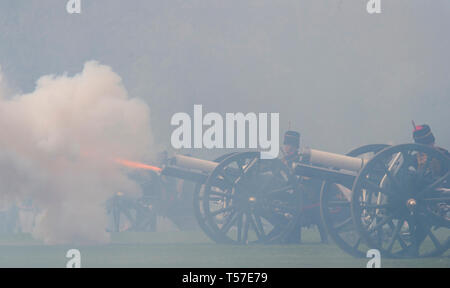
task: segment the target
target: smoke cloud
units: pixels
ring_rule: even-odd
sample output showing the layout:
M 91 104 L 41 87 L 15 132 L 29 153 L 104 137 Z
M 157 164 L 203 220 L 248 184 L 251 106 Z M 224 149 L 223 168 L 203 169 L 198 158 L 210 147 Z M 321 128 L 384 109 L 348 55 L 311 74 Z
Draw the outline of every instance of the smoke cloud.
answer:
M 119 191 L 138 195 L 140 191 L 139 186 L 127 177 L 127 170 L 114 163 L 114 157 L 143 160 L 150 158 L 149 152 L 152 144 L 149 107 L 139 99 L 130 98 L 122 83 L 121 78 L 108 67 L 95 62 L 86 62 L 82 72 L 71 77 L 67 75 L 57 76 L 44 76 L 39 79 L 33 92 L 21 95 L 5 95 L 5 89 L 0 89 L 0 199 L 1 203 L 15 203 L 30 200 L 39 213 L 32 231 L 33 236 L 49 244 L 75 243 L 84 244 L 106 243 L 109 239 L 105 204 L 107 199 Z M 6 85 L 0 73 L 0 88 Z
M 156 1 L 136 0 L 126 4 L 121 0 L 82 1 L 82 14 L 70 15 L 65 10 L 66 1 L 52 0 L 0 1 L 0 59 L 11 86 L 28 90 L 35 79 L 41 75 L 63 71 L 75 72 L 86 59 L 96 59 L 113 67 L 121 76 L 131 95 L 144 99 L 152 107 L 151 120 L 155 142 L 165 148 L 170 147 L 170 119 L 175 112 L 191 112 L 194 104 L 202 104 L 206 112 L 280 112 L 280 132 L 291 128 L 302 132 L 302 144 L 328 151 L 344 153 L 358 146 L 371 143 L 411 143 L 411 120 L 430 125 L 440 146 L 450 147 L 449 121 L 450 61 L 448 55 L 450 48 L 450 0 L 414 0 L 382 1 L 382 14 L 370 15 L 366 10 L 367 1 L 323 0 L 266 0 Z

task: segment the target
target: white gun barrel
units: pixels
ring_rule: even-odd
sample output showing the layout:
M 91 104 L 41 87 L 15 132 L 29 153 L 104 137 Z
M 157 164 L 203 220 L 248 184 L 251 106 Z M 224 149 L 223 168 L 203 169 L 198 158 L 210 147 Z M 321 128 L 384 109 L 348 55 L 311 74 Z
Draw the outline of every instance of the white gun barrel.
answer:
M 182 155 L 175 155 L 174 160 L 173 158 L 174 163 L 171 164 L 178 166 L 177 167 L 189 169 L 199 170 L 203 172 L 210 173 L 219 165 L 219 163 L 211 161 L 196 158 Z
M 359 171 L 365 164 L 365 159 L 352 157 L 339 154 L 332 153 L 308 148 L 302 149 L 302 158 L 307 162 L 311 163 L 312 165 L 316 165 L 326 167 L 342 169 L 350 171 Z

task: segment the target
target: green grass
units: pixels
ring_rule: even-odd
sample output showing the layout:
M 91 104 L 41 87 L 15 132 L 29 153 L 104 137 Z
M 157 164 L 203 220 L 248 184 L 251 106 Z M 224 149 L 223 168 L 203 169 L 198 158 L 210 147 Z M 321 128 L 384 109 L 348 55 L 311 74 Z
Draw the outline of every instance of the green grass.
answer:
M 128 233 L 113 234 L 111 244 L 98 246 L 65 246 L 61 245 L 49 246 L 32 239 L 29 234 L 5 235 L 0 235 L 0 267 L 65 267 L 68 260 L 65 256 L 68 249 L 75 248 L 81 251 L 82 267 L 237 267 L 365 267 L 368 259 L 356 259 L 346 254 L 334 245 L 321 245 L 317 243 L 318 237 L 317 232 L 313 230 L 307 230 L 303 233 L 305 243 L 301 245 L 256 245 L 248 246 L 226 245 L 219 245 L 212 242 L 200 231 L 186 232 Z M 382 267 L 450 267 L 450 254 L 448 250 L 444 256 L 437 258 L 400 260 L 382 259 L 381 263 Z

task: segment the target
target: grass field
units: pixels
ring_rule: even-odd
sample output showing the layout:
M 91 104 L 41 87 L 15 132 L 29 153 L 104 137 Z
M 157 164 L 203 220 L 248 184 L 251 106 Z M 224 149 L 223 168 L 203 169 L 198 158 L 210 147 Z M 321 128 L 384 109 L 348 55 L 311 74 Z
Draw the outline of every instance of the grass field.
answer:
M 318 233 L 313 230 L 306 230 L 304 234 L 304 245 L 261 245 L 245 246 L 219 245 L 212 242 L 200 231 L 186 232 L 175 231 L 151 233 L 136 233 L 126 232 L 112 235 L 112 241 L 109 245 L 76 247 L 70 246 L 47 246 L 33 239 L 27 234 L 5 235 L 0 236 L 0 267 L 65 267 L 68 260 L 65 256 L 67 251 L 72 248 L 80 249 L 82 267 L 229 267 L 357 267 L 365 267 L 368 259 L 356 259 L 346 254 L 333 244 L 327 245 L 318 244 Z M 386 259 L 381 259 L 381 267 L 450 267 L 450 254 L 448 250 L 444 256 L 437 258 L 400 260 Z

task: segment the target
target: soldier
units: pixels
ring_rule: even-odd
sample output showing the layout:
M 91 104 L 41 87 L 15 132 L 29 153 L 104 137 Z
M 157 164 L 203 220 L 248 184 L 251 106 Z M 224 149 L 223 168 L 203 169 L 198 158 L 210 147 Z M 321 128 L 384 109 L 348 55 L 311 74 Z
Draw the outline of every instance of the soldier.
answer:
M 450 159 L 450 153 L 446 149 L 439 147 L 435 145 L 435 138 L 433 134 L 429 125 L 425 124 L 417 126 L 413 123 L 414 128 L 413 132 L 413 136 L 414 142 L 420 144 L 429 146 L 435 149 L 443 154 Z M 425 169 L 424 171 L 427 171 L 427 167 L 428 157 L 426 153 L 418 153 L 416 157 L 417 168 L 420 170 Z M 443 171 L 441 169 L 440 165 L 436 159 L 430 159 L 430 169 L 431 175 L 438 175 L 442 176 Z M 449 182 L 447 186 L 450 184 Z
M 319 199 L 318 199 L 321 183 L 315 183 L 316 181 L 312 179 L 301 177 L 298 184 L 298 188 L 303 194 L 303 204 L 302 211 L 300 218 L 293 231 L 285 238 L 285 243 L 290 244 L 301 243 L 301 229 L 306 226 L 317 225 L 320 235 L 322 243 L 328 243 L 327 234 L 323 226 L 320 215 L 319 204 Z M 299 151 L 300 145 L 300 133 L 296 131 L 287 131 L 284 136 L 283 149 L 284 156 L 282 160 L 289 168 L 292 172 L 293 168 L 293 164 L 301 161 L 301 156 Z
M 413 138 L 415 143 L 429 146 L 437 150 L 446 156 L 450 159 L 450 153 L 446 149 L 439 147 L 435 145 L 435 138 L 433 134 L 429 125 L 425 124 L 420 125 L 416 126 L 413 120 Z M 436 159 L 432 159 L 429 161 L 428 157 L 426 153 L 418 153 L 416 157 L 417 157 L 417 166 L 418 170 L 430 171 L 432 176 L 434 175 L 435 179 L 442 176 L 442 174 L 446 172 L 441 170 L 442 168 L 439 163 Z M 448 222 L 450 218 L 450 204 L 443 202 L 441 203 L 435 203 L 433 208 L 434 212 Z M 420 240 L 416 240 L 418 244 L 425 239 L 427 234 L 427 230 L 422 227 L 416 227 L 416 232 L 423 232 L 419 234 Z M 442 184 L 442 189 L 447 190 L 446 194 L 450 192 L 450 182 L 447 181 Z M 430 162 L 430 165 L 431 166 L 427 166 L 427 162 Z
M 445 149 L 440 147 L 435 146 L 435 138 L 433 134 L 429 125 L 425 124 L 420 125 L 416 126 L 413 121 L 413 128 L 414 126 L 413 134 L 413 138 L 415 143 L 431 146 L 447 156 L 450 157 L 450 153 Z
M 283 149 L 284 156 L 282 160 L 291 170 L 292 168 L 292 164 L 299 161 L 300 157 L 299 149 L 300 143 L 300 133 L 295 131 L 287 131 L 284 136 Z

